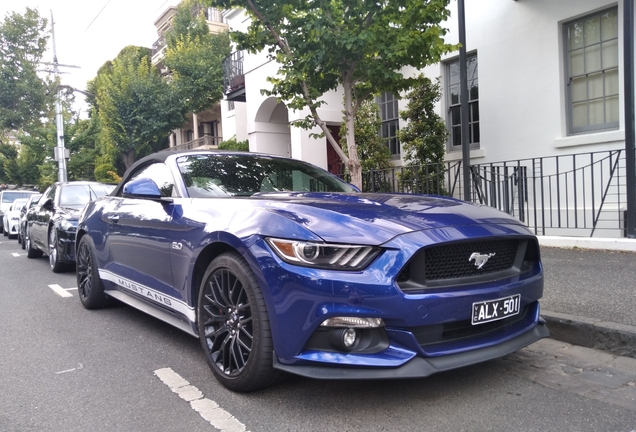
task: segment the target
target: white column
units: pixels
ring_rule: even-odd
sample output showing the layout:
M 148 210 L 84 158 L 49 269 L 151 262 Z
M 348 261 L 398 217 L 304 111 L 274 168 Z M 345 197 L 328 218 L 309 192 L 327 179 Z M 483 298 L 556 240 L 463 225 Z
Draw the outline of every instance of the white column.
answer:
M 194 113 L 192 114 L 193 122 L 193 139 L 196 140 L 199 138 L 199 128 L 198 115 Z
M 170 148 L 175 147 L 175 136 L 174 132 L 169 134 L 169 146 Z
M 175 129 L 174 131 L 176 138 L 176 146 L 178 146 L 182 144 L 183 142 L 181 129 Z

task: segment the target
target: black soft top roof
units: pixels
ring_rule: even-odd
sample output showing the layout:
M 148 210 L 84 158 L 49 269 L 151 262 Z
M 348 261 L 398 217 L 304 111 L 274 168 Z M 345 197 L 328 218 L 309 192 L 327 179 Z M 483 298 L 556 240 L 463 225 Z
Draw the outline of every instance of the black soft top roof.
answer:
M 140 166 L 141 166 L 153 163 L 162 163 L 166 161 L 166 159 L 172 156 L 179 156 L 193 154 L 218 154 L 229 155 L 233 154 L 256 155 L 260 153 L 221 150 L 202 150 L 192 149 L 194 150 L 172 151 L 163 151 L 154 153 L 137 160 L 124 174 L 120 182 L 110 195 L 115 196 L 119 193 L 124 183 L 127 182 L 132 172 L 136 170 Z

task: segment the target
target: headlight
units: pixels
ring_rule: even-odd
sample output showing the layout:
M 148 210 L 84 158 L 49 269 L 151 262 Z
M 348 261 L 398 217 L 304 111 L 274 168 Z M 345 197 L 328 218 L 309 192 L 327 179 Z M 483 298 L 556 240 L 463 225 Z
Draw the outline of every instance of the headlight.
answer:
M 62 231 L 68 231 L 75 230 L 75 229 L 77 225 L 77 221 L 68 220 L 66 219 L 62 219 L 58 224 L 59 229 Z
M 376 247 L 363 245 L 343 245 L 281 239 L 267 238 L 266 240 L 280 258 L 288 263 L 312 267 L 329 269 L 350 270 L 357 270 L 363 268 L 371 262 L 382 250 Z

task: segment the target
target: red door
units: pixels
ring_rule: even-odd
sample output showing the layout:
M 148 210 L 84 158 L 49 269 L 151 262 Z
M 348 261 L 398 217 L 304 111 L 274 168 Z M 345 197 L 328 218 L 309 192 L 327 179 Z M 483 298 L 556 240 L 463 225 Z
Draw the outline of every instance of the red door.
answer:
M 341 176 L 344 174 L 344 165 L 341 159 L 336 152 L 328 140 L 326 140 L 327 152 L 327 169 L 330 173 Z M 340 144 L 339 126 L 327 126 L 336 141 Z

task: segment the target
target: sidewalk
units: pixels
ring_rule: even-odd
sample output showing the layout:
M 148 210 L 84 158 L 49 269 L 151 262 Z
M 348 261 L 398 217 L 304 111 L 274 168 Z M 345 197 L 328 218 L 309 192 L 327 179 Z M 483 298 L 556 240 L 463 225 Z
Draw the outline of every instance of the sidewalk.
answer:
M 554 339 L 582 346 L 604 350 L 616 355 L 636 357 L 636 251 L 636 240 L 590 239 L 559 237 L 539 237 L 545 274 L 544 296 L 541 301 L 542 317 L 548 321 L 548 326 Z

